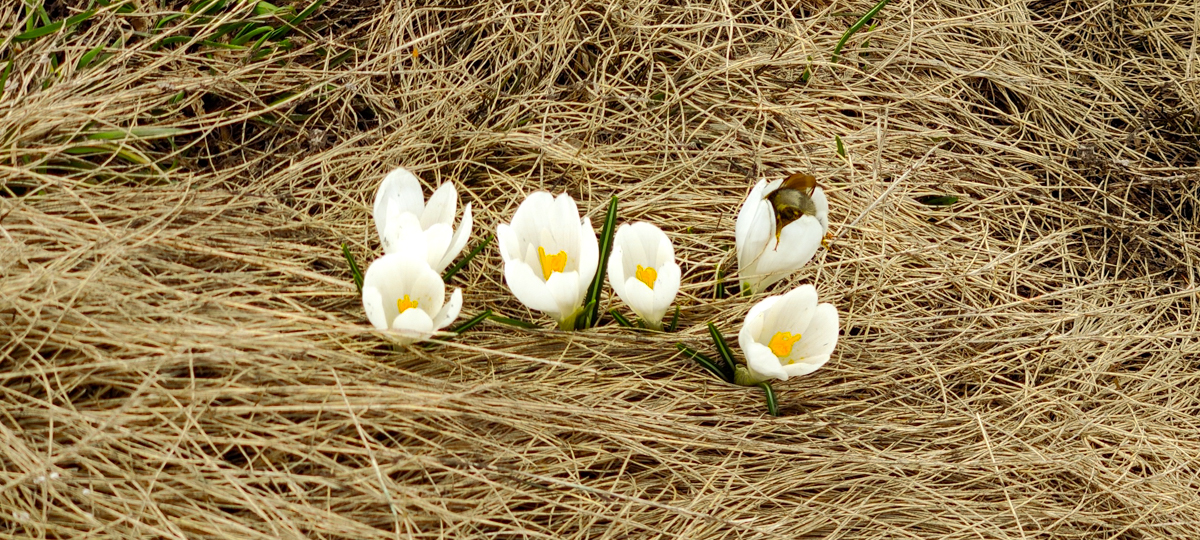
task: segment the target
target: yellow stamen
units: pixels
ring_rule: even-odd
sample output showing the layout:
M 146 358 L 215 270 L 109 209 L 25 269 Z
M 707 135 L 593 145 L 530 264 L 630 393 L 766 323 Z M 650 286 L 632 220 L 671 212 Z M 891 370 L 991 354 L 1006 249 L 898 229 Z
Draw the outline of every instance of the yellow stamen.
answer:
M 796 342 L 801 339 L 801 334 L 794 335 L 789 332 L 777 332 L 771 339 L 768 345 L 774 355 L 781 358 L 790 355 L 793 347 Z
M 547 255 L 544 248 L 539 245 L 538 250 L 539 261 L 543 274 L 544 280 L 548 280 L 552 273 L 557 272 L 562 273 L 566 265 L 568 257 L 565 251 L 561 251 L 556 254 Z
M 403 295 L 405 296 L 397 301 L 397 306 L 400 313 L 402 313 L 411 308 L 418 308 L 418 300 L 411 300 L 409 295 Z
M 654 289 L 657 277 L 657 272 L 655 268 L 651 267 L 645 268 L 641 265 L 637 265 L 636 276 L 637 279 L 647 285 L 650 289 Z

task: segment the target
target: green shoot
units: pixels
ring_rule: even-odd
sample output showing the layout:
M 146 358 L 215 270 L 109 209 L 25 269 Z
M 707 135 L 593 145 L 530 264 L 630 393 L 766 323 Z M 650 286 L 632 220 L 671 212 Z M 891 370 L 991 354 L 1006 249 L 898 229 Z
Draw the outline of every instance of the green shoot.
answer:
M 487 318 L 491 320 L 502 324 L 525 329 L 539 329 L 540 327 L 534 324 L 520 320 L 505 317 L 493 314 L 489 314 Z
M 442 277 L 444 282 L 449 282 L 454 276 L 480 252 L 493 241 L 495 235 L 489 235 L 485 240 L 477 245 L 469 252 L 445 272 Z
M 831 59 L 834 63 L 838 62 L 840 53 L 848 39 L 857 32 L 870 21 L 888 4 L 890 0 L 881 0 L 876 5 L 853 24 L 840 39 L 836 46 Z
M 727 377 L 726 373 L 712 359 L 701 353 L 681 343 L 677 343 L 677 349 L 687 356 L 694 360 L 711 373 L 718 378 L 726 382 L 732 383 L 732 379 Z
M 595 276 L 588 290 L 584 300 L 585 305 L 590 305 L 591 309 L 584 313 L 583 329 L 592 326 L 598 319 L 598 311 L 599 299 L 603 286 L 609 257 L 611 250 L 615 228 L 618 204 L 618 197 L 614 195 L 610 200 L 604 224 L 602 229 L 599 246 L 599 260 Z
M 459 325 L 455 327 L 450 331 L 457 334 L 461 334 L 472 328 L 484 320 L 492 316 L 492 311 L 490 308 L 471 318 Z
M 634 326 L 627 318 L 622 315 L 616 310 L 612 308 L 609 312 L 613 319 L 617 321 L 620 326 L 628 328 L 633 328 Z
M 773 416 L 778 417 L 780 416 L 775 392 L 769 381 L 764 381 L 755 385 L 763 389 L 769 413 Z
M 725 366 L 724 374 L 727 381 L 734 381 L 735 369 L 736 364 L 731 350 L 721 333 L 713 323 L 709 322 L 707 325 L 711 337 Z
M 363 275 L 350 251 L 345 243 L 341 243 L 341 247 L 342 253 L 347 261 L 352 273 L 354 283 L 360 295 L 362 293 L 363 281 Z

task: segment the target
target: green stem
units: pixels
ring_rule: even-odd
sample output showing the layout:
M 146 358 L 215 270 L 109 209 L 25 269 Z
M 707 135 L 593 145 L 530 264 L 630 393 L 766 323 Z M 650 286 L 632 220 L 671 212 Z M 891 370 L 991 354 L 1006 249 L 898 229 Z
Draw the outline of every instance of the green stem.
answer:
M 850 28 L 842 37 L 836 46 L 832 56 L 832 62 L 838 62 L 840 53 L 845 44 L 852 35 L 858 31 L 872 19 L 888 4 L 890 0 L 882 0 L 877 4 L 857 21 Z
M 775 392 L 769 381 L 763 381 L 756 385 L 763 389 L 769 412 L 772 416 L 779 417 L 780 415 Z

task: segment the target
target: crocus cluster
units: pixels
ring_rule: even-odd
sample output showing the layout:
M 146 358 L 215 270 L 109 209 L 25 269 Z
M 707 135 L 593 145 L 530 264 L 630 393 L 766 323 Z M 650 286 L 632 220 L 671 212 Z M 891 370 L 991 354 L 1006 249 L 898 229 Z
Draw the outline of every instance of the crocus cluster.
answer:
M 471 203 L 467 203 L 457 229 L 453 224 L 458 202 L 455 187 L 445 182 L 425 201 L 419 179 L 400 167 L 384 177 L 374 200 L 374 217 L 385 255 L 374 261 L 365 273 L 362 291 L 364 310 L 376 328 L 393 332 L 402 344 L 427 339 L 457 318 L 463 302 L 461 289 L 455 289 L 447 300 L 441 273 L 463 250 L 472 231 Z M 603 258 L 596 233 L 588 216 L 581 217 L 575 201 L 568 195 L 541 191 L 530 194 L 518 207 L 510 222 L 498 225 L 497 235 L 505 282 L 519 302 L 554 319 L 563 330 L 574 329 Z M 735 382 L 747 385 L 808 374 L 827 363 L 838 339 L 839 316 L 833 305 L 819 302 L 813 285 L 801 285 L 786 293 L 765 298 L 751 308 L 737 337 L 747 362 L 734 373 Z M 780 222 L 770 197 L 784 182 L 763 180 L 756 183 L 738 213 L 735 232 L 739 275 L 744 293 L 760 292 L 795 272 L 814 257 L 828 229 L 828 203 L 821 187 L 812 189 L 810 210 L 798 218 Z M 620 224 L 612 238 L 606 269 L 611 290 L 651 329 L 662 331 L 664 318 L 679 290 L 682 276 L 670 238 L 658 227 L 646 222 Z
M 396 340 L 403 344 L 427 339 L 457 319 L 463 302 L 461 289 L 456 288 L 447 302 L 441 273 L 462 250 L 469 238 L 472 222 L 470 202 L 465 206 L 462 219 L 457 230 L 452 226 L 458 203 L 455 187 L 448 183 L 441 184 L 426 203 L 418 178 L 408 170 L 399 167 L 386 176 L 376 192 L 373 215 L 385 254 L 371 263 L 363 278 L 362 299 L 367 317 L 377 329 L 393 331 Z

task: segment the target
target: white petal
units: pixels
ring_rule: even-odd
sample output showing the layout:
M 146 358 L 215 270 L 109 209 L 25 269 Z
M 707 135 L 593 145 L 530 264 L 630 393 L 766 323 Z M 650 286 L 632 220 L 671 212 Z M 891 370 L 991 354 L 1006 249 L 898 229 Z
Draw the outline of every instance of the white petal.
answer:
M 826 354 L 817 356 L 809 357 L 792 364 L 786 364 L 782 366 L 789 377 L 796 377 L 806 375 L 815 371 L 821 367 L 829 361 L 830 355 Z
M 813 317 L 803 332 L 801 339 L 792 350 L 791 358 L 807 361 L 820 356 L 827 356 L 832 353 L 838 340 L 839 328 L 839 315 L 835 307 L 828 303 L 822 303 L 815 308 Z
M 671 262 L 658 268 L 656 283 L 654 289 L 654 302 L 655 310 L 660 319 L 664 316 L 673 302 L 679 290 L 681 279 L 681 269 L 677 264 L 672 261 Z
M 547 281 L 545 285 L 553 299 L 556 306 L 554 310 L 545 310 L 547 314 L 559 320 L 574 313 L 581 305 L 586 292 L 586 286 L 582 294 L 578 284 L 581 280 L 578 272 L 571 271 L 560 273 L 553 273 Z
M 505 280 L 510 290 L 516 298 L 531 309 L 548 313 L 556 311 L 557 306 L 545 282 L 543 282 L 539 275 L 535 275 L 534 269 L 521 260 L 510 260 L 505 262 Z
M 829 207 L 827 198 L 822 188 L 816 187 L 811 198 L 814 204 L 816 211 L 816 217 L 821 224 L 824 232 L 828 232 L 829 225 L 828 220 Z
M 747 361 L 747 367 L 753 376 L 759 380 L 771 379 L 787 380 L 789 375 L 767 345 L 754 342 L 748 348 L 744 347 L 743 352 Z
M 780 300 L 781 296 L 772 296 L 764 299 L 753 306 L 746 316 L 742 328 L 739 332 L 739 345 L 744 351 L 751 343 L 763 342 L 762 336 L 764 325 L 765 314 Z
M 576 203 L 568 194 L 564 193 L 556 197 L 550 214 L 542 218 L 543 228 L 542 245 L 546 246 L 548 253 L 553 246 L 553 252 L 564 251 L 569 255 L 568 270 L 579 269 L 580 260 L 581 234 L 576 228 L 581 222 Z
M 625 283 L 628 278 L 624 265 L 624 256 L 621 244 L 615 243 L 609 258 L 607 272 L 610 285 L 619 298 L 623 300 L 626 298 L 626 294 Z
M 425 234 L 416 215 L 409 213 L 395 214 L 389 219 L 382 238 L 383 247 L 386 254 L 401 254 L 424 257 L 428 250 L 428 245 Z
M 620 297 L 638 316 L 652 325 L 656 326 L 660 325 L 663 315 L 662 313 L 656 313 L 655 298 L 654 291 L 634 276 L 626 280 L 625 286 L 626 294 Z
M 362 300 L 365 312 L 370 322 L 379 330 L 385 330 L 389 328 L 382 298 L 378 289 L 374 287 L 364 287 Z
M 539 191 L 531 194 L 520 204 L 511 221 L 511 225 L 517 237 L 525 242 L 532 243 L 540 240 L 541 230 L 554 210 L 554 198 L 549 192 Z
M 589 218 L 584 217 L 579 225 L 578 266 L 580 293 L 581 298 L 585 296 L 588 287 L 593 280 L 599 263 L 599 249 L 597 237 Z
M 373 208 L 373 214 L 377 231 L 382 239 L 385 233 L 389 212 L 396 215 L 406 212 L 416 214 L 420 214 L 424 205 L 424 201 L 419 181 L 416 176 L 406 169 L 400 167 L 392 171 L 384 178 L 376 192 Z
M 443 270 L 461 254 L 470 237 L 473 224 L 471 201 L 465 205 L 463 216 L 457 229 L 455 229 L 449 248 L 446 251 L 442 260 L 438 262 L 439 272 Z
M 496 232 L 498 244 L 502 259 L 506 262 L 513 260 L 522 260 L 522 252 L 517 234 L 511 226 L 507 224 L 500 224 L 497 228 Z
M 392 330 L 400 331 L 403 337 L 397 338 L 400 343 L 405 344 L 417 341 L 422 341 L 431 337 L 434 329 L 432 320 L 426 312 L 420 309 L 409 309 L 399 315 L 392 323 Z
M 424 231 L 426 243 L 426 260 L 434 271 L 440 274 L 445 269 L 445 265 L 439 266 L 444 259 L 452 241 L 453 233 L 451 226 L 443 223 L 436 223 Z
M 440 311 L 445 302 L 445 287 L 440 275 L 427 265 L 423 264 L 419 267 L 413 266 L 412 272 L 416 274 L 412 281 L 410 297 L 420 302 L 418 307 L 431 317 Z
M 806 284 L 800 286 L 780 297 L 779 301 L 767 312 L 764 321 L 764 332 L 760 335 L 760 339 L 765 339 L 769 336 L 773 336 L 778 332 L 786 332 L 803 335 L 809 324 L 817 307 L 817 294 L 815 289 L 812 285 Z
M 748 282 L 753 290 L 760 290 L 764 286 L 759 285 L 763 255 L 773 247 L 775 230 L 774 212 L 769 201 L 763 198 L 762 181 L 751 193 L 741 210 L 735 228 L 735 234 L 738 262 L 738 274 L 743 282 Z
M 457 194 L 453 184 L 444 181 L 435 191 L 429 199 L 420 215 L 421 226 L 426 229 L 435 224 L 443 224 L 451 228 L 454 216 L 457 209 Z
M 433 324 L 434 328 L 439 330 L 444 328 L 457 319 L 460 313 L 463 302 L 462 295 L 462 289 L 456 288 L 451 295 L 450 300 L 445 303 L 437 314 L 433 318 Z
M 824 234 L 819 221 L 814 217 L 806 215 L 784 227 L 777 246 L 773 249 L 766 249 L 757 260 L 756 273 L 762 275 L 759 291 L 774 282 L 787 277 L 812 259 L 819 247 Z

